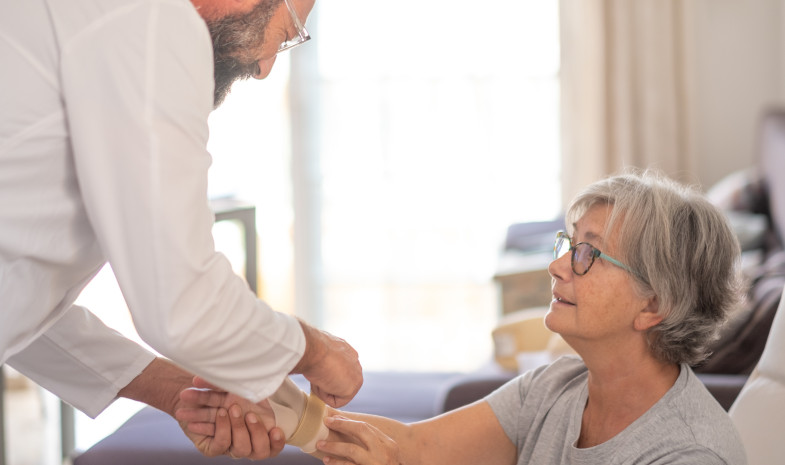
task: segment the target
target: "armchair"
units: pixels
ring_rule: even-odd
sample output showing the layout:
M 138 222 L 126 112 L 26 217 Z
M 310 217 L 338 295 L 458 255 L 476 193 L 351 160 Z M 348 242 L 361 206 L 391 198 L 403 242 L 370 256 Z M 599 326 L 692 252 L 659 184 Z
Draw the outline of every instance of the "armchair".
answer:
M 759 465 L 772 465 L 782 463 L 782 458 L 785 453 L 785 445 L 782 440 L 782 435 L 785 430 L 785 300 L 781 300 L 761 358 L 746 384 L 731 408 L 729 413 L 740 434 L 746 450 L 749 463 Z

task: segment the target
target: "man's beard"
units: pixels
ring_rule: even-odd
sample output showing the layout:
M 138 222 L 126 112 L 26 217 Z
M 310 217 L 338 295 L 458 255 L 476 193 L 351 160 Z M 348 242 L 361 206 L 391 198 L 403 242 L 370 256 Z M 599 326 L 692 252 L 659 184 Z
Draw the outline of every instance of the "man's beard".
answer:
M 274 11 L 282 0 L 260 0 L 253 10 L 245 14 L 229 16 L 213 21 L 207 21 L 213 45 L 215 90 L 214 95 L 214 107 L 218 107 L 229 93 L 234 82 L 241 79 L 248 79 L 258 72 L 258 62 L 251 52 L 259 50 L 264 41 L 264 34 Z

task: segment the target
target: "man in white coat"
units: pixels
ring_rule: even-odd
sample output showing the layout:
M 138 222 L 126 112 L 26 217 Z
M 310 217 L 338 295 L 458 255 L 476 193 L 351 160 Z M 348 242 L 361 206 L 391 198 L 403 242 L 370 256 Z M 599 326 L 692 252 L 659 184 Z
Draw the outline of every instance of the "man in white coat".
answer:
M 274 310 L 255 296 L 214 246 L 211 231 L 214 218 L 207 201 L 207 171 L 212 159 L 206 149 L 208 136 L 207 117 L 237 78 L 267 76 L 277 53 L 309 40 L 303 26 L 314 0 L 0 0 L 0 109 L 0 342 L 0 363 L 8 363 L 88 415 L 95 416 L 119 396 L 135 398 L 173 413 L 173 399 L 161 399 L 153 376 L 174 366 L 106 327 L 87 309 L 72 305 L 78 294 L 107 261 L 111 264 L 140 336 L 156 351 L 186 370 L 244 398 L 259 402 L 277 389 L 289 373 L 303 373 L 311 382 L 314 393 L 333 406 L 344 405 L 356 394 L 363 380 L 357 354 L 346 342 Z M 207 454 L 212 450 L 202 442 L 200 449 Z

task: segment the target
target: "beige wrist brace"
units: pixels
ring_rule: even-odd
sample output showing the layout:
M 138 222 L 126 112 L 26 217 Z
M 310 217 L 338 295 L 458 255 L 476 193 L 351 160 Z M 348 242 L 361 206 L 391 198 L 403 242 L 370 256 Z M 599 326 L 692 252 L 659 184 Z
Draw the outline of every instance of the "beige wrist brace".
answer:
M 307 395 L 287 377 L 282 385 L 268 400 L 273 410 L 276 420 L 276 425 L 284 431 L 286 438 L 286 443 L 301 448 L 304 452 L 312 454 L 316 452 L 316 443 L 321 440 L 326 439 L 330 431 L 324 424 L 324 418 L 327 412 L 323 401 L 313 394 Z

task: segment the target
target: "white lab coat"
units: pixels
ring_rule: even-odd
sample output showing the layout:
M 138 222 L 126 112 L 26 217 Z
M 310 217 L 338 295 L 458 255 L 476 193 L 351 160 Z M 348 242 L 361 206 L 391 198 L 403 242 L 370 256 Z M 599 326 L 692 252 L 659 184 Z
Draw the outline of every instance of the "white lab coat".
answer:
M 111 264 L 140 336 L 160 354 L 222 387 L 253 400 L 265 398 L 275 390 L 304 353 L 305 340 L 297 319 L 274 311 L 252 293 L 245 282 L 233 272 L 226 258 L 215 251 L 211 231 L 214 218 L 207 201 L 207 171 L 212 159 L 206 149 L 213 94 L 212 48 L 205 24 L 188 0 L 0 0 L 0 227 L 0 357 L 90 415 L 97 415 L 152 358 L 151 354 L 105 327 L 92 314 L 71 304 L 107 259 Z

